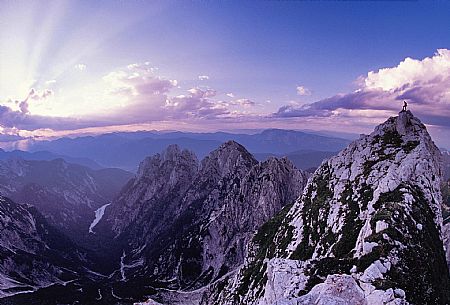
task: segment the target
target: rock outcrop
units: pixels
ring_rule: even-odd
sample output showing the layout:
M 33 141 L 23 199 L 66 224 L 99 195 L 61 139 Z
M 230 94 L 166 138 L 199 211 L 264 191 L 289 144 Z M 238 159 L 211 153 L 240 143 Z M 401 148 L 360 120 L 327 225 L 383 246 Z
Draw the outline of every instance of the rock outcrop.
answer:
M 285 305 L 302 304 L 449 304 L 450 282 L 441 236 L 442 227 L 440 180 L 442 174 L 440 166 L 440 153 L 430 137 L 424 125 L 407 110 L 379 125 L 373 133 L 356 140 L 340 153 L 322 164 L 311 178 L 302 195 L 290 209 L 285 209 L 261 228 L 253 239 L 245 265 L 236 273 L 212 285 L 204 293 L 201 304 L 281 304 Z

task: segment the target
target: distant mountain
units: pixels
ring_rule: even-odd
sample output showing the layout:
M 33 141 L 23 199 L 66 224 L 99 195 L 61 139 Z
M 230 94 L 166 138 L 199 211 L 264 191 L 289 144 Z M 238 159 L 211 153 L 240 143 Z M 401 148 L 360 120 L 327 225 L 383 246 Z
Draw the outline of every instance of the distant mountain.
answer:
M 255 153 L 254 155 L 257 160 L 262 161 L 266 160 L 271 157 L 279 157 L 277 158 L 285 157 L 292 161 L 297 168 L 304 170 L 317 169 L 324 160 L 329 158 L 337 154 L 337 152 L 317 151 L 305 150 L 303 151 L 297 151 L 289 153 L 284 154 L 259 153 Z
M 72 238 L 78 240 L 88 233 L 89 224 L 94 220 L 94 211 L 101 206 L 110 202 L 131 177 L 131 173 L 118 169 L 106 169 L 94 170 L 80 165 L 68 163 L 62 159 L 57 159 L 50 161 L 41 161 L 17 159 L 0 160 L 0 195 L 7 196 L 20 203 L 26 203 L 34 205 L 39 212 L 43 214 L 50 223 Z
M 104 168 L 94 161 L 87 158 L 79 158 L 61 155 L 60 155 L 46 151 L 42 151 L 30 152 L 18 150 L 10 151 L 5 151 L 0 148 L 0 160 L 13 159 L 33 160 L 46 161 L 50 161 L 56 159 L 62 159 L 69 163 L 72 163 L 82 165 L 88 167 L 92 169 L 99 169 Z
M 141 138 L 139 137 L 130 139 L 119 134 L 107 134 L 94 137 L 82 137 L 73 139 L 63 138 L 53 141 L 36 143 L 32 146 L 31 150 L 47 150 L 59 154 L 68 155 L 80 158 L 89 158 L 106 167 L 115 167 L 136 172 L 139 162 L 149 155 L 155 154 L 163 150 L 168 146 L 172 144 L 177 144 L 181 147 L 195 151 L 199 156 L 204 156 L 221 144 L 221 142 L 212 140 L 202 140 L 186 138 L 166 139 L 156 139 L 147 137 Z
M 307 133 L 325 136 L 328 137 L 338 138 L 350 140 L 355 140 L 359 138 L 360 134 L 351 133 L 345 132 L 341 132 L 325 130 L 319 131 L 314 130 L 310 130 L 306 129 L 308 130 L 301 130 Z
M 311 134 L 298 131 L 271 129 L 255 134 L 236 134 L 220 132 L 210 133 L 166 132 L 145 132 L 125 133 L 126 132 L 106 134 L 94 137 L 64 138 L 51 141 L 35 142 L 30 145 L 30 151 L 50 151 L 57 154 L 80 158 L 88 158 L 105 167 L 116 167 L 136 172 L 139 162 L 147 156 L 161 151 L 171 144 L 176 144 L 183 148 L 191 150 L 198 156 L 202 158 L 219 145 L 230 140 L 236 141 L 242 144 L 252 153 L 261 153 L 282 155 L 300 150 L 321 151 L 338 151 L 346 146 L 351 141 L 343 139 Z

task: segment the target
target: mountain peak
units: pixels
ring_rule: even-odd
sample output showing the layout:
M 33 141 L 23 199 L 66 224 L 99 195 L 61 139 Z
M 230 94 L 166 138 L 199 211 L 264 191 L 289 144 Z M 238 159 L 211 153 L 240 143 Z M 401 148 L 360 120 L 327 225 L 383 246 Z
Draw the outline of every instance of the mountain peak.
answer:
M 440 179 L 440 151 L 434 144 L 424 125 L 409 111 L 405 111 L 376 127 L 374 132 L 356 140 L 334 157 L 322 163 L 309 180 L 302 195 L 280 219 L 264 226 L 256 235 L 248 249 L 257 249 L 247 259 L 244 266 L 226 289 L 233 292 L 245 290 L 240 283 L 251 283 L 252 289 L 245 293 L 239 303 L 252 304 L 322 304 L 345 300 L 353 304 L 357 295 L 361 300 L 356 303 L 372 304 L 371 300 L 391 300 L 390 304 L 445 304 L 449 298 L 447 287 L 449 280 L 440 234 L 442 221 Z M 276 246 L 266 245 L 267 232 L 272 232 L 270 238 Z M 250 291 L 264 291 L 259 296 Z
M 181 149 L 178 145 L 174 144 L 169 146 L 163 151 L 155 155 L 147 157 L 140 163 L 139 168 L 137 174 L 138 179 L 144 176 L 152 175 L 152 173 L 159 169 L 163 164 L 168 162 L 174 164 L 188 164 L 193 167 L 197 167 L 198 160 L 194 153 L 186 149 Z
M 387 132 L 394 132 L 403 137 L 405 136 L 408 138 L 423 138 L 423 136 L 430 138 L 427 131 L 425 126 L 420 120 L 420 119 L 413 115 L 411 111 L 407 110 L 408 111 L 401 111 L 398 116 L 391 117 L 383 123 L 377 126 L 372 134 L 373 135 L 378 135 L 383 134 Z
M 217 150 L 236 150 L 236 149 L 249 154 L 249 153 L 244 146 L 243 146 L 237 142 L 233 140 L 229 140 L 221 145 Z
M 399 134 L 402 135 L 406 134 L 409 128 L 409 127 L 413 126 L 413 123 L 419 123 L 421 124 L 420 120 L 416 119 L 411 112 L 412 111 L 406 110 L 408 111 L 401 111 L 398 116 L 397 119 L 396 129 Z
M 235 141 L 230 140 L 224 143 L 217 149 L 211 152 L 208 156 L 203 159 L 201 168 L 204 173 L 208 171 L 217 173 L 220 176 L 224 176 L 233 172 L 242 170 L 246 171 L 250 169 L 253 165 L 257 164 L 258 162 L 243 146 Z
M 182 151 L 178 145 L 174 144 L 170 145 L 162 152 L 160 156 L 161 156 L 162 160 L 166 161 L 169 160 L 173 160 L 175 159 L 182 154 Z

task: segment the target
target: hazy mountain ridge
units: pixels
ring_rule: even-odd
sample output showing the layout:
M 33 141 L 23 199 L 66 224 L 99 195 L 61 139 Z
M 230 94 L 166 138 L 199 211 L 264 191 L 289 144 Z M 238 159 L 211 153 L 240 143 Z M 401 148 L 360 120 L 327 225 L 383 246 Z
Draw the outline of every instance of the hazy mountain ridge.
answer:
M 266 160 L 271 157 L 275 157 L 280 158 L 285 157 L 289 159 L 297 168 L 311 172 L 315 170 L 322 162 L 322 161 L 331 157 L 337 154 L 338 152 L 321 151 L 305 150 L 296 151 L 284 154 L 258 153 L 253 154 L 257 160 L 262 161 Z
M 351 141 L 343 139 L 290 130 L 269 129 L 255 134 L 237 134 L 221 132 L 211 133 L 165 132 L 141 132 L 129 133 L 125 132 L 75 138 L 63 138 L 51 141 L 32 142 L 29 148 L 31 152 L 41 150 L 50 151 L 57 154 L 80 158 L 88 158 L 106 167 L 117 167 L 127 170 L 135 171 L 139 162 L 149 155 L 156 154 L 172 144 L 176 144 L 183 148 L 193 151 L 200 158 L 207 156 L 210 152 L 223 143 L 232 140 L 237 141 L 252 153 L 258 153 L 282 155 L 301 150 L 326 151 L 338 151 L 346 146 Z
M 95 170 L 75 164 L 68 163 L 61 159 L 57 159 L 50 161 L 41 161 L 17 159 L 0 160 L 0 194 L 11 198 L 16 201 L 31 204 L 46 217 L 49 222 L 73 238 L 78 239 L 88 230 L 89 224 L 94 219 L 94 211 L 102 205 L 111 201 L 132 174 L 118 169 L 105 169 Z
M 78 158 L 67 156 L 55 154 L 47 151 L 38 151 L 32 152 L 24 151 L 20 150 L 6 151 L 0 148 L 0 160 L 17 159 L 29 160 L 42 161 L 51 161 L 57 159 L 62 159 L 69 163 L 77 164 L 88 167 L 95 170 L 104 168 L 94 161 L 87 158 Z

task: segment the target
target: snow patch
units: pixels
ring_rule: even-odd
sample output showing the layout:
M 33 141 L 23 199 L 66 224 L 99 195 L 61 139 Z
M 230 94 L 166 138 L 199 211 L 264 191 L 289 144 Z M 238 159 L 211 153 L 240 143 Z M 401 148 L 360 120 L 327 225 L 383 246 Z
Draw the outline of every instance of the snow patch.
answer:
M 105 212 L 106 207 L 107 207 L 112 203 L 109 203 L 102 206 L 95 211 L 95 218 L 91 224 L 90 223 L 89 232 L 90 233 L 96 234 L 95 233 L 93 230 L 94 227 L 99 223 L 103 216 Z

